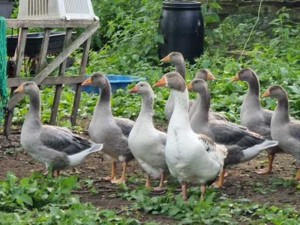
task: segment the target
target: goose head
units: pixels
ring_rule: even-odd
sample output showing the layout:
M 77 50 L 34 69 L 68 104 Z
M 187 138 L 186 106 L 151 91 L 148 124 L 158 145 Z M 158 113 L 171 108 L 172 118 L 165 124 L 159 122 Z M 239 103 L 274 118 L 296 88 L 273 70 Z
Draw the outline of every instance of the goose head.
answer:
M 206 69 L 200 69 L 202 70 L 198 70 L 195 76 L 195 78 L 202 79 L 205 81 L 210 80 L 214 80 L 216 79 L 213 74 L 212 74 L 210 70 Z
M 142 95 L 148 95 L 150 94 L 153 98 L 154 94 L 154 93 L 150 85 L 149 84 L 149 83 L 141 81 L 142 82 L 137 83 L 133 88 L 129 90 L 129 93 L 136 93 Z
M 182 77 L 178 72 L 170 72 L 165 74 L 164 74 L 160 80 L 154 84 L 154 87 L 168 87 L 175 90 L 182 92 L 184 92 L 186 88 L 185 81 Z
M 95 73 L 93 73 L 92 76 L 85 80 L 81 85 L 83 86 L 90 85 L 100 88 L 100 89 L 104 89 L 106 87 L 107 83 L 107 79 L 105 75 L 101 73 L 97 72 Z
M 208 86 L 205 80 L 196 78 L 192 80 L 187 86 L 188 90 L 191 91 L 196 92 L 201 94 L 203 93 L 207 93 L 208 91 Z
M 159 61 L 166 63 L 174 63 L 172 64 L 176 65 L 184 64 L 184 59 L 183 55 L 179 52 L 172 52 L 170 53 L 162 59 Z
M 234 81 L 240 81 L 238 80 L 242 81 L 247 82 L 249 83 L 252 79 L 256 77 L 256 76 L 255 72 L 252 69 L 248 68 L 244 68 L 246 69 L 243 69 L 236 74 L 232 79 Z
M 286 99 L 287 99 L 287 94 L 283 87 L 282 87 L 278 85 L 274 85 L 270 87 L 263 93 L 262 97 L 269 97 L 274 98 L 279 100 Z
M 14 92 L 15 93 L 23 93 L 29 95 L 33 93 L 35 93 L 39 92 L 39 89 L 36 83 L 32 81 L 27 81 L 29 82 L 25 82 L 20 85 Z

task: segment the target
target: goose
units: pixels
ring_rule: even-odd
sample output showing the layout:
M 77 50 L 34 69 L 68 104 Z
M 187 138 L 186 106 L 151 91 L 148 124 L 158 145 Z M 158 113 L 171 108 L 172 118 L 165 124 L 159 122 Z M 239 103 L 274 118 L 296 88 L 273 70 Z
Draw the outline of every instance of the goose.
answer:
M 29 110 L 25 118 L 21 131 L 21 145 L 28 154 L 36 160 L 44 164 L 48 172 L 52 172 L 52 176 L 56 170 L 56 176 L 59 176 L 60 170 L 66 169 L 80 165 L 89 154 L 103 150 L 103 143 L 95 144 L 89 140 L 72 133 L 69 129 L 62 127 L 46 125 L 43 125 L 41 121 L 41 104 L 39 88 L 34 82 L 29 81 L 21 84 L 14 92 L 17 93 L 23 93 L 29 96 L 30 102 Z
M 170 53 L 162 59 L 160 61 L 164 63 L 170 63 L 174 64 L 175 68 L 176 71 L 182 76 L 185 81 L 186 77 L 186 66 L 185 61 L 183 55 L 179 52 L 172 52 Z M 173 111 L 174 105 L 174 98 L 172 94 L 173 93 L 171 93 L 168 98 L 165 107 L 165 115 L 168 121 L 170 120 Z M 193 101 L 189 101 L 189 108 L 193 105 Z
M 300 159 L 300 121 L 295 119 L 291 120 L 289 113 L 289 107 L 288 96 L 284 88 L 278 85 L 274 85 L 269 87 L 266 92 L 261 96 L 265 97 L 269 97 L 274 98 L 278 101 L 277 106 L 273 114 L 271 121 L 271 135 L 273 139 L 279 141 L 279 147 L 285 152 L 294 156 L 299 163 Z M 296 180 L 300 182 L 300 168 L 299 168 L 296 176 Z
M 239 125 L 227 121 L 217 120 L 209 120 L 210 95 L 207 83 L 202 79 L 196 79 L 198 78 L 192 80 L 192 82 L 188 84 L 188 90 L 193 91 L 198 93 L 201 98 L 200 104 L 197 109 L 193 118 L 190 122 L 191 122 L 191 127 L 194 132 L 204 134 L 210 138 L 217 143 L 225 146 L 228 150 L 228 154 L 225 160 L 224 164 L 224 168 L 220 176 L 218 184 L 219 188 L 223 186 L 224 179 L 224 175 L 226 167 L 248 161 L 254 158 L 262 151 L 269 147 L 275 146 L 279 143 L 276 141 L 266 140 L 261 136 L 244 128 Z
M 147 176 L 145 187 L 151 189 L 150 176 L 156 179 L 160 178 L 160 182 L 158 187 L 154 190 L 163 190 L 164 175 L 168 172 L 168 168 L 166 162 L 164 152 L 166 141 L 167 136 L 165 132 L 160 131 L 155 128 L 153 122 L 153 115 L 154 93 L 149 83 L 145 82 L 138 82 L 133 88 L 128 91 L 131 93 L 136 93 L 142 96 L 142 103 L 140 112 L 136 121 L 132 129 L 128 138 L 128 143 L 132 153 L 142 168 L 147 172 Z
M 216 79 L 215 77 L 209 69 L 202 69 L 198 70 L 194 78 L 202 79 L 206 81 L 210 80 L 214 80 Z M 227 117 L 219 113 L 214 112 L 211 108 L 209 111 L 209 120 L 215 120 L 213 119 L 229 121 L 225 118 Z M 200 103 L 201 99 L 201 98 L 199 95 L 196 100 L 191 107 L 189 111 L 189 116 L 190 120 L 191 120 L 194 114 Z
M 262 108 L 259 97 L 260 89 L 259 79 L 256 73 L 252 69 L 246 68 L 239 72 L 233 77 L 233 81 L 237 81 L 239 80 L 248 83 L 248 92 L 245 97 L 242 104 L 240 116 L 241 124 L 246 127 L 250 130 L 259 134 L 268 139 L 271 139 L 271 130 L 270 126 L 273 113 L 273 111 Z M 272 171 L 272 167 L 275 156 L 275 154 L 284 152 L 279 146 L 275 146 L 268 149 L 268 164 L 267 168 L 262 170 L 258 171 L 259 174 L 270 174 Z
M 129 148 L 128 143 L 128 136 L 131 130 L 134 123 L 133 121 L 121 119 L 114 117 L 112 113 L 110 99 L 111 101 L 111 86 L 109 81 L 105 75 L 96 71 L 92 76 L 85 80 L 81 85 L 92 85 L 101 89 L 101 94 L 98 102 L 94 110 L 94 113 L 89 125 L 88 131 L 92 141 L 105 144 L 102 151 L 112 159 L 112 167 L 111 176 L 104 179 L 109 180 L 113 183 L 125 183 L 127 163 L 134 159 L 134 158 Z M 118 180 L 116 177 L 116 162 L 121 160 L 122 164 L 122 175 Z
M 167 87 L 171 89 L 171 93 L 174 97 L 174 110 L 169 123 L 167 131 L 167 140 L 165 150 L 166 161 L 171 175 L 178 179 L 179 183 L 181 184 L 183 199 L 187 202 L 187 184 L 190 183 L 201 184 L 201 200 L 204 199 L 206 189 L 206 185 L 208 185 L 215 181 L 223 167 L 223 166 L 227 153 L 225 146 L 217 145 L 209 138 L 204 135 L 199 135 L 192 130 L 189 120 L 188 109 L 189 105 L 188 92 L 183 77 L 177 72 L 170 72 L 165 74 L 164 74 L 160 80 L 153 85 L 156 87 Z

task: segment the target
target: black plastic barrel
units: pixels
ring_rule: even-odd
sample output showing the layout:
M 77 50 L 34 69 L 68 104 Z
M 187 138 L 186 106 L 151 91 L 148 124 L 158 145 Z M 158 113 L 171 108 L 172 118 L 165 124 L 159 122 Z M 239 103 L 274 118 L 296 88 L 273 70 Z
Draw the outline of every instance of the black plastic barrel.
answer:
M 203 19 L 201 11 L 201 6 L 200 2 L 190 2 L 168 1 L 163 2 L 163 9 L 161 19 L 160 17 L 159 32 L 164 36 L 164 44 L 160 44 L 158 52 L 161 59 L 168 54 L 173 51 L 181 52 L 183 54 L 184 58 L 193 63 L 195 58 L 199 57 L 203 53 L 204 35 L 204 28 Z

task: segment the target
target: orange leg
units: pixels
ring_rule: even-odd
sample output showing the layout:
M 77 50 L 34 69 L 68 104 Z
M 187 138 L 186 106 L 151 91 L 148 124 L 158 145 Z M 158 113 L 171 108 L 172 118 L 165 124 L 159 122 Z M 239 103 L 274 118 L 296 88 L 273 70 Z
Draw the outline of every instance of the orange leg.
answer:
M 226 171 L 227 170 L 223 169 L 220 174 L 219 177 L 218 183 L 217 187 L 220 188 L 222 188 L 224 183 L 224 179 L 226 172 Z
M 60 176 L 60 170 L 52 170 L 51 174 L 53 176 L 51 177 L 56 177 L 56 178 Z M 47 171 L 46 176 L 48 173 Z
M 154 188 L 154 191 L 163 191 L 164 189 L 163 185 L 164 187 L 163 182 L 164 184 L 164 172 L 161 172 L 160 178 L 160 182 L 158 187 Z
M 296 176 L 296 180 L 299 181 L 300 181 L 300 168 L 299 168 Z
M 110 182 L 118 184 L 125 183 L 126 172 L 127 164 L 125 161 L 122 166 L 123 167 L 122 171 L 122 175 L 121 178 L 117 179 L 114 179 Z
M 114 161 L 112 161 L 111 174 L 111 176 L 104 177 L 103 179 L 107 181 L 111 181 L 116 179 L 116 162 Z
M 264 175 L 266 174 L 270 174 L 272 171 L 272 167 L 275 156 L 275 154 L 273 153 L 269 153 L 268 156 L 268 168 L 264 170 L 261 170 L 256 173 Z
M 205 199 L 206 185 L 201 185 L 201 196 L 200 200 L 203 201 Z
M 147 174 L 145 186 L 147 189 L 151 189 L 150 175 L 148 174 Z
M 187 201 L 187 186 L 184 182 L 181 186 L 182 190 L 183 199 L 186 203 Z

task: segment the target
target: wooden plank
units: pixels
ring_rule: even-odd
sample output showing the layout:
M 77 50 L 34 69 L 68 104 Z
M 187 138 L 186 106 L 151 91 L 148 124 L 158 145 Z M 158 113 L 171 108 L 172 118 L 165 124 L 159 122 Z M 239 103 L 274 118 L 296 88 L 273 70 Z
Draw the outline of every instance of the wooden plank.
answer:
M 34 78 L 34 81 L 38 84 L 39 84 L 51 73 L 74 51 L 85 41 L 99 28 L 99 24 L 96 20 L 90 27 L 77 38 L 65 49 L 45 68 Z M 14 95 L 10 100 L 7 105 L 8 109 L 12 109 L 19 101 L 23 99 L 24 96 L 16 95 Z
M 46 61 L 48 46 L 49 46 L 50 34 L 51 29 L 47 28 L 44 31 L 44 36 L 41 47 L 39 55 L 38 62 L 36 69 L 36 73 L 40 72 L 42 69 L 46 67 L 47 61 Z
M 61 85 L 65 84 L 66 85 L 79 84 L 83 82 L 86 78 L 85 76 L 66 76 L 62 77 L 48 77 L 43 80 L 40 84 L 43 85 Z M 24 82 L 28 81 L 32 81 L 35 79 L 33 78 L 9 78 L 8 81 L 8 87 L 11 88 L 15 88 L 22 84 Z
M 83 52 L 81 63 L 80 71 L 80 75 L 85 75 L 86 73 L 86 68 L 88 60 L 89 53 L 92 37 L 90 37 L 85 43 L 84 47 Z
M 62 91 L 62 85 L 60 84 L 58 85 L 56 85 L 55 92 L 55 94 L 52 107 L 51 108 L 51 114 L 49 123 L 52 125 L 56 125 L 56 121 L 59 105 L 61 95 Z M 64 39 L 63 50 L 68 46 L 71 41 L 72 33 L 72 28 L 68 28 Z M 61 64 L 59 68 L 58 76 L 64 76 L 66 67 L 67 59 L 65 59 Z
M 95 20 L 67 20 L 61 19 L 63 20 L 57 19 L 50 20 L 38 19 L 40 20 L 34 19 L 8 19 L 6 20 L 7 24 L 7 28 L 22 28 L 20 27 L 28 28 L 85 28 L 91 25 L 91 24 L 98 23 L 98 25 L 100 25 L 99 21 Z
M 81 86 L 82 88 L 81 84 L 77 84 L 76 87 L 74 100 L 73 107 L 70 120 L 71 121 L 71 125 L 74 126 L 76 125 L 77 115 L 78 117 L 78 111 L 80 103 L 81 95 Z
M 20 32 L 18 39 L 18 43 L 16 49 L 15 54 L 13 58 L 16 62 L 16 65 L 15 76 L 17 76 L 19 75 L 21 70 L 24 57 L 24 55 L 26 43 L 27 38 L 28 30 L 27 28 L 22 28 L 21 27 Z
M 24 56 L 25 48 L 27 37 L 28 29 L 26 28 L 22 28 L 21 27 L 20 32 L 18 39 L 18 44 L 16 48 L 15 55 L 14 54 L 13 60 L 16 61 L 16 67 L 12 76 L 15 77 L 17 77 L 20 73 Z M 8 137 L 10 133 L 12 122 L 13 116 L 13 112 L 14 112 L 13 108 L 9 108 L 5 116 L 4 133 L 5 136 Z M 24 96 L 24 94 L 20 93 L 18 93 L 19 98 L 23 98 Z M 14 90 L 16 89 L 11 89 L 11 96 L 15 95 L 14 94 Z
M 76 90 L 73 105 L 72 111 L 70 119 L 72 126 L 75 126 L 78 114 L 78 110 L 80 105 L 81 93 L 81 84 L 79 84 L 76 86 Z M 88 55 L 91 43 L 92 36 L 85 42 L 83 53 L 81 62 L 80 73 L 81 75 L 85 75 L 86 73 L 86 67 L 88 59 Z

